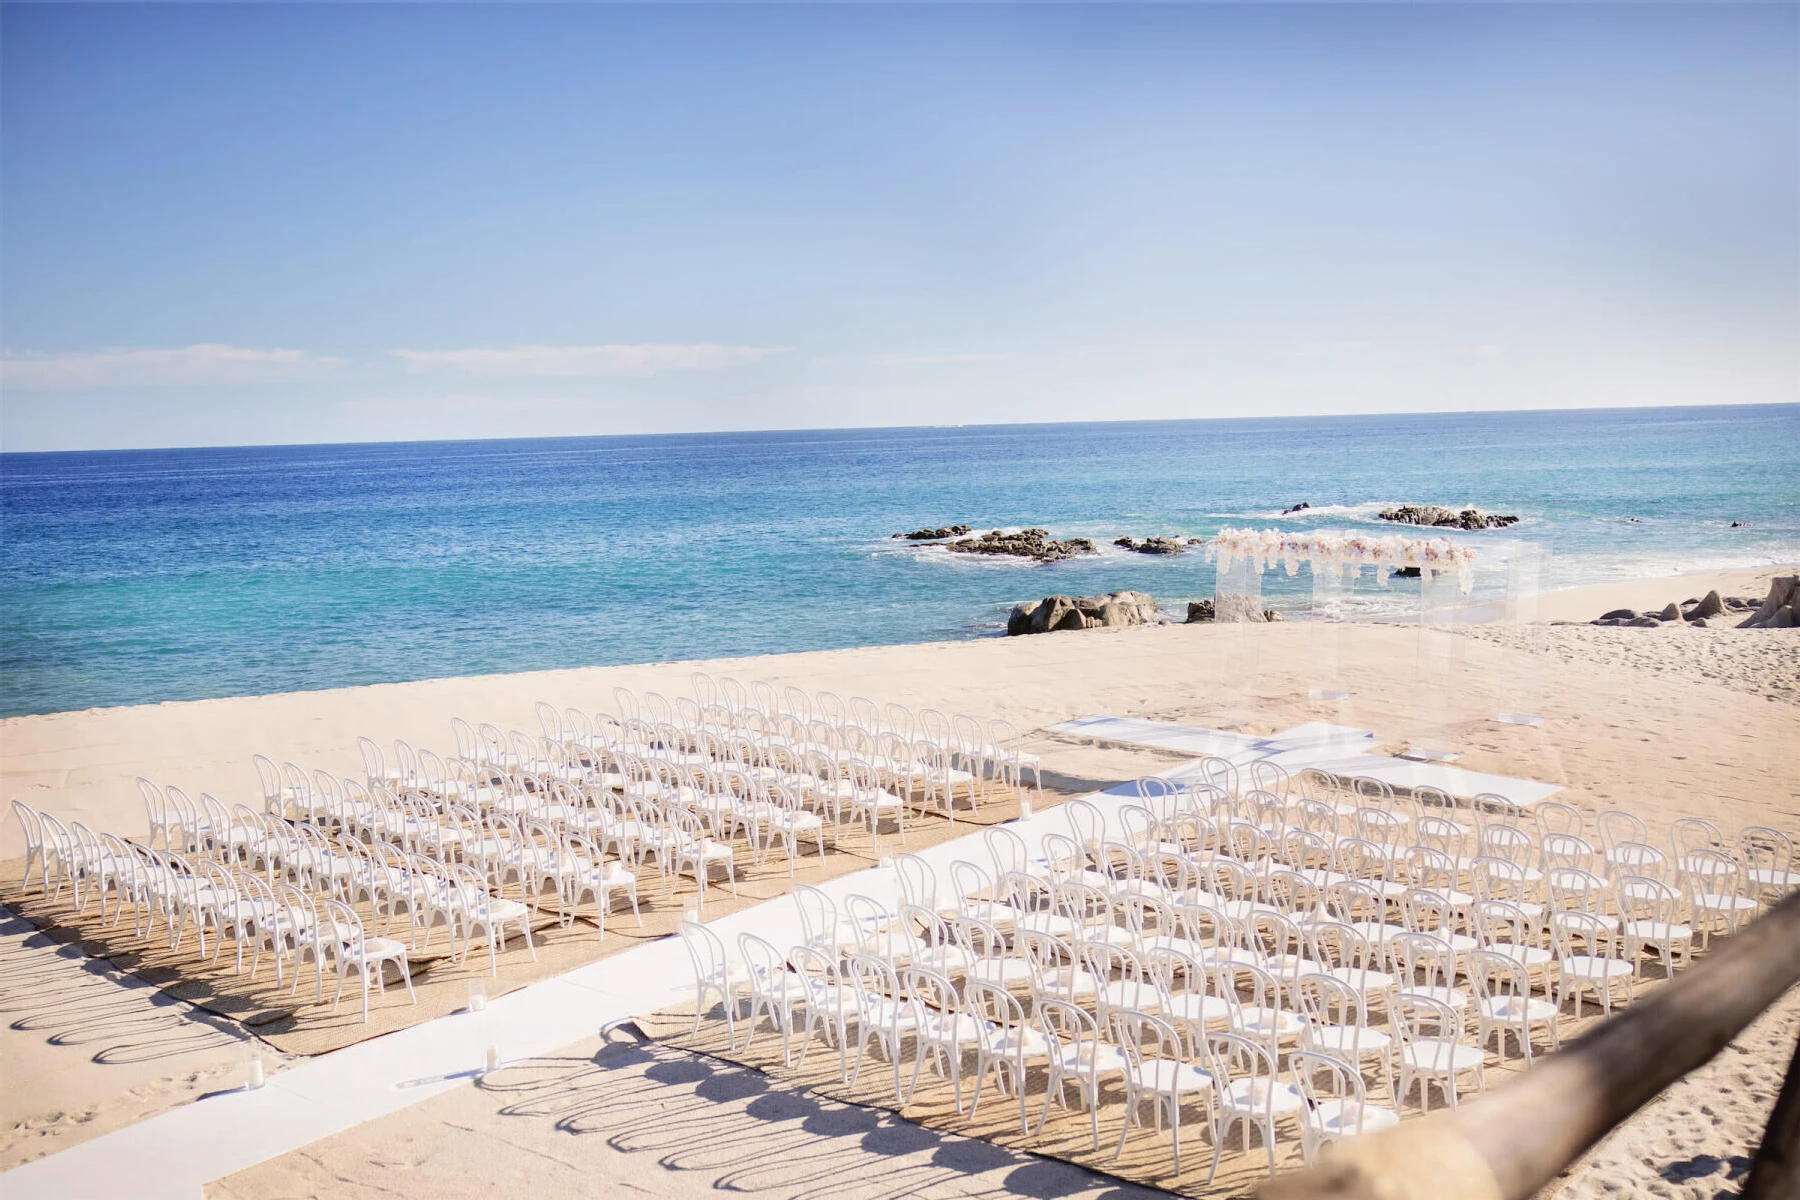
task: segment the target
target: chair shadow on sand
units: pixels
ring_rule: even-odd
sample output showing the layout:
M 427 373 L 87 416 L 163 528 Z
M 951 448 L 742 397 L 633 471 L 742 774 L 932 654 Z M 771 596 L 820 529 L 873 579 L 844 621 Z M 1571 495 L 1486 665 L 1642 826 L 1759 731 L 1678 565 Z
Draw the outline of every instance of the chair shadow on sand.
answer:
M 640 1039 L 633 1027 L 610 1029 L 602 1047 L 592 1058 L 539 1058 L 512 1065 L 480 1082 L 484 1090 L 505 1099 L 501 1116 L 552 1120 L 557 1131 L 580 1137 L 602 1135 L 610 1149 L 622 1154 L 654 1154 L 665 1170 L 704 1172 L 714 1190 L 827 1200 L 851 1192 L 895 1200 L 917 1194 L 948 1171 L 958 1175 L 957 1195 L 1015 1195 L 1050 1200 L 1077 1195 L 1130 1200 L 1162 1194 L 1078 1166 L 923 1127 L 884 1110 L 836 1101 L 782 1083 L 758 1071 Z

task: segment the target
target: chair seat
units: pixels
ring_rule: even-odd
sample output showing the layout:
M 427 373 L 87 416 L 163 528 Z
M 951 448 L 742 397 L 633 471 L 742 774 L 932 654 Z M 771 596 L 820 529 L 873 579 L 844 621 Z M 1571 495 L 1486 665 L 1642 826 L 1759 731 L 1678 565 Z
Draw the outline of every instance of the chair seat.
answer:
M 1385 1107 L 1351 1100 L 1330 1099 L 1320 1101 L 1309 1118 L 1312 1127 L 1320 1134 L 1330 1139 L 1380 1132 L 1397 1126 L 1400 1121 L 1398 1114 Z
M 1271 1080 L 1246 1078 L 1231 1082 L 1224 1090 L 1221 1098 L 1222 1106 L 1228 1111 L 1258 1115 L 1272 1112 L 1277 1117 L 1299 1112 L 1306 1108 L 1306 1102 L 1299 1090 L 1291 1084 Z
M 1560 1008 L 1546 1000 L 1510 995 L 1487 998 L 1479 1004 L 1480 1011 L 1491 1020 L 1510 1023 L 1524 1022 L 1528 1023 L 1553 1022 L 1558 1018 Z
M 1686 925 L 1654 921 L 1626 921 L 1623 927 L 1623 931 L 1627 937 L 1638 941 L 1659 943 L 1690 941 L 1693 937 L 1693 930 Z
M 1116 980 L 1106 982 L 1099 987 L 1097 995 L 1108 1008 L 1149 1012 L 1156 1012 L 1161 1008 L 1162 994 L 1153 983 Z
M 1388 991 L 1394 987 L 1394 979 L 1392 975 L 1384 972 L 1353 967 L 1341 966 L 1326 969 L 1323 973 L 1348 985 L 1364 995 Z
M 1023 1057 L 1027 1059 L 1048 1059 L 1050 1051 L 1049 1042 L 1038 1029 L 1028 1026 L 1016 1026 L 1007 1030 L 1000 1036 L 993 1039 L 989 1050 L 994 1054 L 1009 1057 Z
M 1460 1043 L 1428 1038 L 1402 1044 L 1402 1060 L 1414 1070 L 1440 1074 L 1472 1070 L 1482 1065 L 1486 1054 L 1479 1048 Z
M 1490 952 L 1499 954 L 1530 969 L 1543 965 L 1551 961 L 1552 957 L 1551 951 L 1545 948 L 1509 942 L 1494 942 L 1484 948 Z
M 1030 980 L 1032 973 L 1030 965 L 1021 959 L 1013 958 L 991 958 L 974 961 L 965 968 L 965 973 L 968 978 L 999 985 L 1003 987 Z
M 936 1044 L 960 1047 L 981 1045 L 987 1041 L 992 1032 L 992 1026 L 968 1013 L 956 1013 L 947 1016 L 942 1014 L 928 1014 L 918 1025 L 919 1036 Z
M 399 940 L 385 937 L 365 937 L 361 959 L 368 961 L 387 959 L 404 959 L 407 955 L 408 949 L 407 944 Z M 344 952 L 347 957 L 354 960 L 358 957 L 355 952 L 346 948 Z
M 491 899 L 488 905 L 488 914 L 493 920 L 504 922 L 524 919 L 530 911 L 522 902 L 508 898 Z
M 1188 1063 L 1164 1058 L 1147 1060 L 1134 1068 L 1128 1066 L 1127 1074 L 1142 1090 L 1161 1095 L 1177 1095 L 1201 1092 L 1214 1088 L 1214 1081 L 1210 1074 Z
M 1391 1035 L 1384 1031 L 1354 1026 L 1331 1026 L 1311 1025 L 1305 1031 L 1305 1043 L 1308 1049 L 1322 1050 L 1346 1058 L 1370 1054 L 1386 1054 L 1393 1043 Z
M 1249 1037 L 1281 1037 L 1298 1036 L 1308 1028 L 1304 1021 L 1296 1014 L 1285 1010 L 1263 1006 L 1242 1006 L 1237 1009 L 1234 1019 L 1234 1027 Z
M 1410 986 L 1402 989 L 1406 992 L 1425 996 L 1445 1004 L 1460 1013 L 1468 1008 L 1469 998 L 1467 993 L 1457 988 L 1440 986 Z
M 1160 1013 L 1170 1021 L 1191 1024 L 1209 1025 L 1226 1022 L 1230 1019 L 1232 1008 L 1231 1003 L 1222 997 L 1197 993 L 1163 994 L 1160 999 Z
M 1127 1061 L 1121 1049 L 1109 1044 L 1079 1042 L 1062 1044 L 1055 1060 L 1065 1073 L 1099 1075 L 1121 1073 L 1127 1069 Z

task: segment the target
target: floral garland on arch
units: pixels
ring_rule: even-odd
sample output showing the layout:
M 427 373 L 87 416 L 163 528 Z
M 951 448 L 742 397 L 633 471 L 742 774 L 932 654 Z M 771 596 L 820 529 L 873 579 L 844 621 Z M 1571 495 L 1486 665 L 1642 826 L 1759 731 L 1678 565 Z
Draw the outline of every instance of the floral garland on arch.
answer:
M 1290 577 L 1297 574 L 1300 563 L 1309 563 L 1315 572 L 1325 569 L 1349 572 L 1370 564 L 1377 567 L 1380 586 L 1387 587 L 1387 568 L 1415 567 L 1429 574 L 1456 571 L 1461 593 L 1468 594 L 1473 588 L 1476 551 L 1443 538 L 1408 538 L 1397 535 L 1371 536 L 1330 530 L 1307 533 L 1291 533 L 1275 530 L 1223 529 L 1211 540 L 1207 553 L 1221 572 L 1228 571 L 1237 559 L 1247 559 L 1260 574 L 1271 563 L 1280 562 Z

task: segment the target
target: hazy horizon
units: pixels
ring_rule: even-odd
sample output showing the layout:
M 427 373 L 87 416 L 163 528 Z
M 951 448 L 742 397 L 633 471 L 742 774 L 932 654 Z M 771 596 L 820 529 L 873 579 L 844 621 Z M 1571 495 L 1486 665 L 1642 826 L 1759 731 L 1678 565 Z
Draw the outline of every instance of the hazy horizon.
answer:
M 337 446 L 357 446 L 596 439 L 737 437 L 764 434 L 810 434 L 898 432 L 960 429 L 983 430 L 1031 429 L 1081 425 L 1105 426 L 1132 425 L 1377 419 L 1395 417 L 1499 416 L 1533 414 L 1562 415 L 1583 413 L 1692 412 L 1738 408 L 1800 407 L 1800 401 L 1767 401 L 1744 404 L 1721 402 L 1709 404 L 1548 408 L 1411 410 L 1395 412 L 1304 413 L 1234 416 L 1111 418 L 1023 422 L 979 422 L 820 426 L 771 426 L 728 429 L 591 433 L 504 434 L 462 437 L 377 438 L 298 442 L 227 442 L 31 450 L 0 449 L 0 456 L 47 454 L 122 453 L 146 451 L 290 449 L 322 449 Z
M 511 7 L 175 6 L 0 6 L 0 450 L 116 449 L 752 431 L 1794 403 L 1800 385 L 1800 6 Z

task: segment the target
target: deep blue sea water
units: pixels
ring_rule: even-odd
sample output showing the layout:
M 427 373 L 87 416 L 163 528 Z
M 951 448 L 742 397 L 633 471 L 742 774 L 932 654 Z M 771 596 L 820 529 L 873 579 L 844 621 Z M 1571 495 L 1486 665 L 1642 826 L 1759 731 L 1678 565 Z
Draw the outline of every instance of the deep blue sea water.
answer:
M 1461 535 L 1476 546 L 1521 537 L 1550 547 L 1552 585 L 1800 559 L 1800 406 L 903 429 L 0 455 L 0 715 L 486 673 L 994 636 L 1018 599 L 1129 588 L 1150 591 L 1171 608 L 1213 592 L 1213 568 L 1200 553 L 1156 559 L 1118 551 L 1046 566 L 975 558 L 897 544 L 887 535 L 923 525 L 1044 526 L 1059 536 L 1210 535 L 1222 526 L 1396 530 L 1373 515 L 1390 502 L 1421 502 L 1520 514 L 1524 523 L 1505 532 Z M 1303 615 L 1311 583 L 1270 572 L 1264 590 L 1272 606 Z M 1406 583 L 1370 599 L 1405 608 Z M 1503 567 L 1481 573 L 1480 589 L 1505 588 Z M 1302 499 L 1316 507 L 1295 518 L 1277 514 Z

